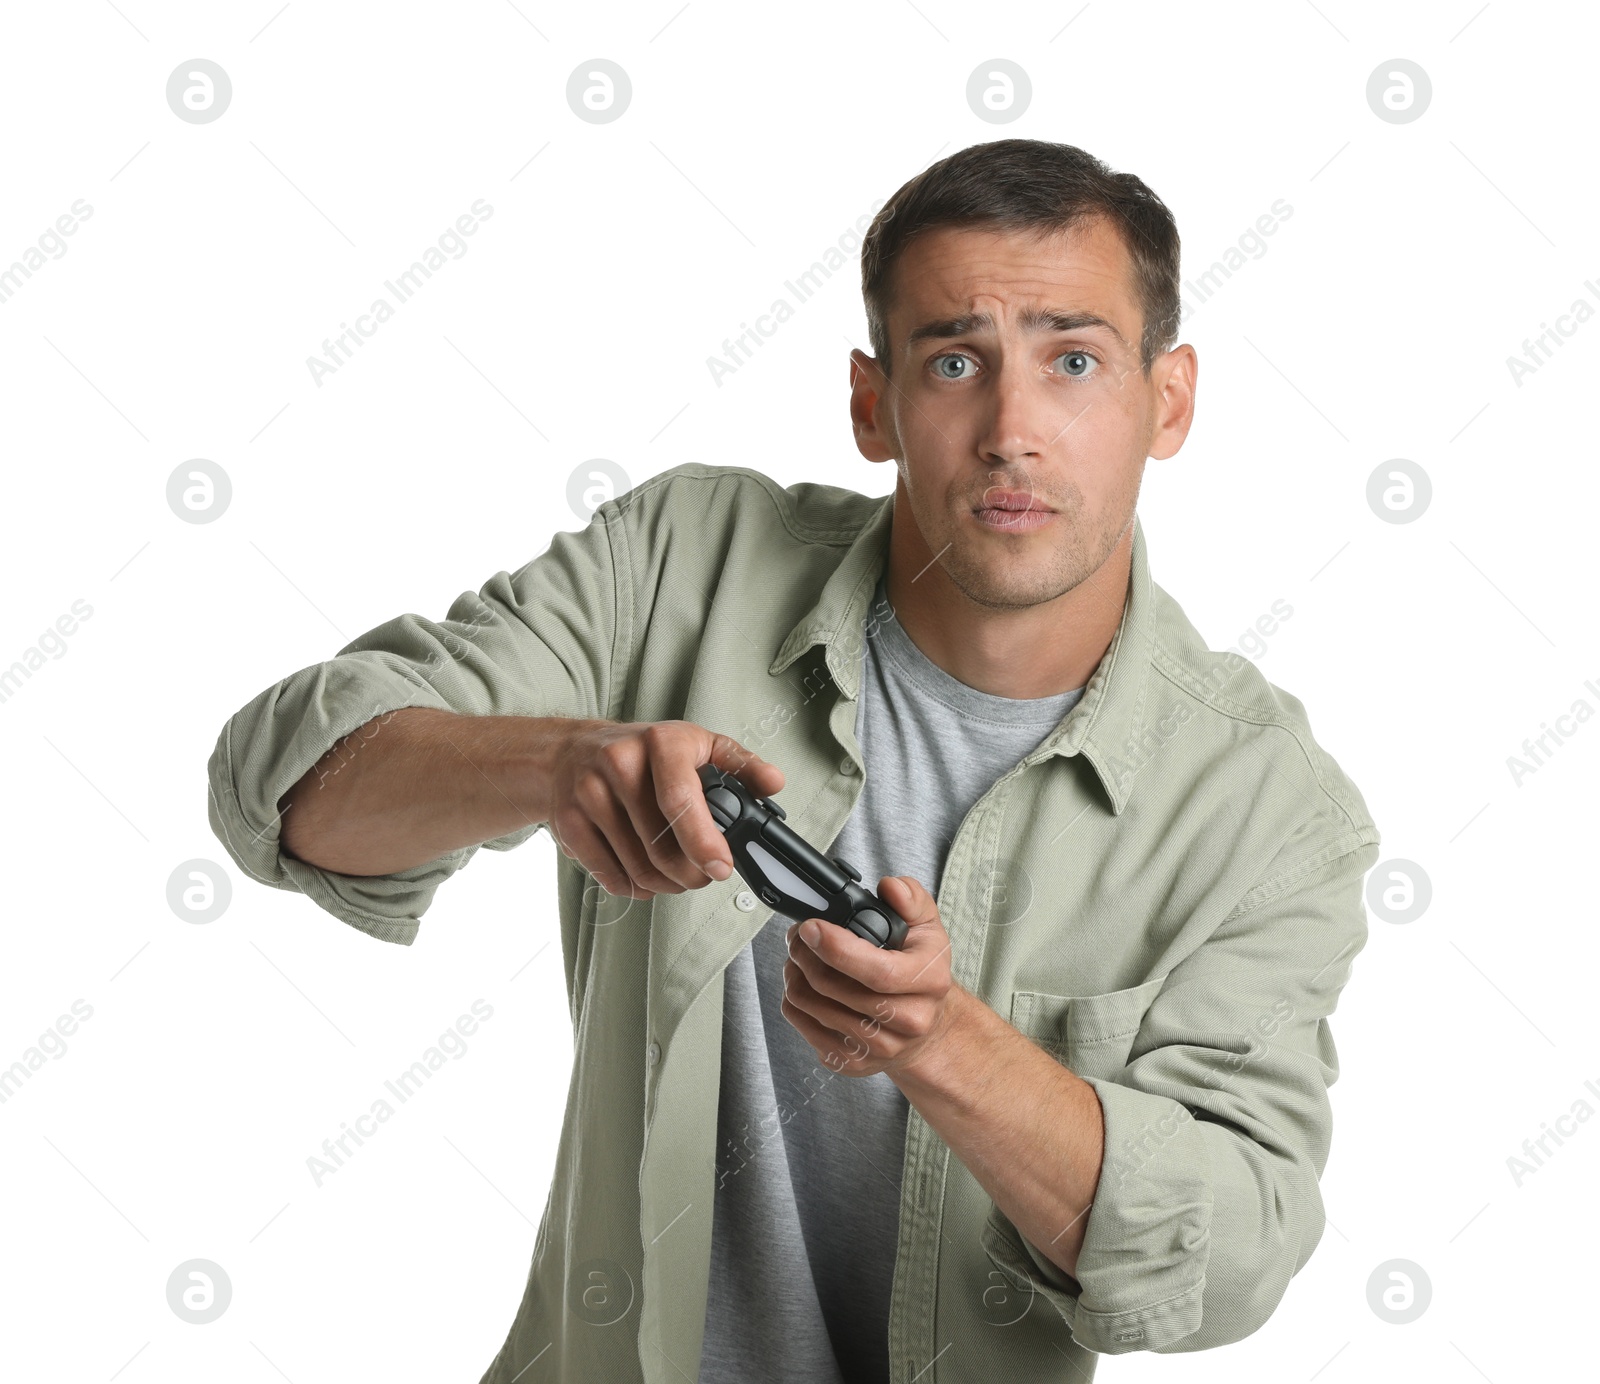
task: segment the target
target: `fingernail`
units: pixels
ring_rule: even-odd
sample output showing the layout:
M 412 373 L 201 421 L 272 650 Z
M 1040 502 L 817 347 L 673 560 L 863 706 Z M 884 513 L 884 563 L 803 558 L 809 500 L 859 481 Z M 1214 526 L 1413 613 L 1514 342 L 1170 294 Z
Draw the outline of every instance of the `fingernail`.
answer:
M 719 859 L 711 861 L 708 867 L 709 873 L 719 881 L 727 879 L 730 874 L 729 864 Z

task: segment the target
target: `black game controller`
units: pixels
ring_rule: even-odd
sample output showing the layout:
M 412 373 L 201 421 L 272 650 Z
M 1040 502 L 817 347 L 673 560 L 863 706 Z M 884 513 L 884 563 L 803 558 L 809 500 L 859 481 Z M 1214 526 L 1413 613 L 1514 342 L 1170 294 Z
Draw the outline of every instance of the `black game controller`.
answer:
M 734 777 L 709 763 L 698 770 L 712 817 L 725 836 L 739 875 L 779 914 L 796 921 L 817 917 L 841 925 L 880 948 L 902 949 L 908 925 L 893 908 L 859 883 L 861 872 L 842 858 L 820 853 L 784 823 L 785 811 L 769 798 L 758 797 Z

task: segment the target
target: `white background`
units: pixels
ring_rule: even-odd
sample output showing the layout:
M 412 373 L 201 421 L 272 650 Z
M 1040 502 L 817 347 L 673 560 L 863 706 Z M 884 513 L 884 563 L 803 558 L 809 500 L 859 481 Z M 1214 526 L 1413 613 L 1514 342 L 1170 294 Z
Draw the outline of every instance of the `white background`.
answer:
M 1103 1380 L 1516 1380 L 1591 1372 L 1599 1120 L 1586 1123 L 1518 1187 L 1506 1160 L 1600 1083 L 1592 850 L 1600 726 L 1590 721 L 1519 787 L 1506 759 L 1596 684 L 1593 389 L 1600 323 L 1588 323 L 1519 387 L 1505 362 L 1580 297 L 1600 303 L 1592 144 L 1598 23 L 1579 5 L 1298 3 L 1244 5 L 755 4 L 185 5 L 81 0 L 5 11 L 0 266 L 11 263 L 81 197 L 93 216 L 0 307 L 5 467 L 0 668 L 82 599 L 94 614 L 0 709 L 8 896 L 0 987 L 0 1067 L 83 999 L 94 1014 L 0 1109 L 5 1204 L 0 1375 L 13 1380 L 478 1380 L 511 1324 L 549 1185 L 571 1053 L 548 839 L 475 861 L 442 888 L 413 948 L 386 945 L 236 871 L 207 825 L 205 764 L 225 719 L 261 690 L 403 610 L 432 615 L 581 523 L 564 499 L 573 468 L 604 456 L 636 482 L 689 459 L 886 493 L 893 474 L 858 457 L 847 429 L 847 349 L 867 345 L 855 257 L 720 388 L 705 363 L 866 211 L 941 154 L 1009 134 L 1075 143 L 1148 181 L 1176 214 L 1192 279 L 1281 198 L 1294 215 L 1183 327 L 1201 360 L 1196 424 L 1179 456 L 1148 466 L 1140 505 L 1155 576 L 1219 650 L 1282 598 L 1294 609 L 1258 660 L 1361 789 L 1392 857 L 1424 867 L 1432 905 L 1404 926 L 1376 917 L 1333 1023 L 1341 1063 L 1323 1242 L 1268 1324 L 1241 1344 L 1198 1354 L 1105 1359 Z M 495 1011 L 448 1067 L 319 1188 L 306 1161 L 480 997 Z M 338 373 L 315 385 L 305 362 L 480 197 L 494 216 Z M 968 74 L 997 56 L 1028 69 L 1033 104 L 1010 125 L 984 123 L 965 104 Z M 612 124 L 583 123 L 565 103 L 568 74 L 598 56 L 628 70 L 633 104 Z M 227 69 L 233 104 L 215 123 L 185 124 L 166 105 L 167 76 L 195 56 Z M 220 1320 L 197 1327 L 167 1307 L 167 1276 L 192 1257 L 223 1265 L 235 1296 Z M 227 867 L 234 899 L 220 920 L 197 927 L 167 906 L 168 876 L 197 856 Z M 1398 56 L 1429 72 L 1433 103 L 1412 124 L 1386 124 L 1366 104 L 1368 74 Z M 232 505 L 214 524 L 183 524 L 166 504 L 167 476 L 199 457 L 231 476 Z M 1368 475 L 1398 456 L 1432 477 L 1433 503 L 1414 523 L 1382 523 L 1365 500 Z M 1422 1266 L 1434 1297 L 1415 1323 L 1390 1325 L 1367 1305 L 1368 1275 L 1392 1257 Z

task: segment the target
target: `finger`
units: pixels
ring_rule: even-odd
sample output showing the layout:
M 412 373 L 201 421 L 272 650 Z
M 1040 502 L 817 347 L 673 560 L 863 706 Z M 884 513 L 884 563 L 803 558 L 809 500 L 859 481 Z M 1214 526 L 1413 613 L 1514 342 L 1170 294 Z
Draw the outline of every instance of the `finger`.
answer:
M 892 954 L 901 964 L 895 973 L 900 989 L 908 993 L 921 985 L 927 989 L 929 980 L 940 981 L 948 976 L 951 941 L 939 918 L 936 902 L 922 884 L 913 877 L 885 876 L 879 880 L 879 893 L 907 921 L 907 933 L 903 946 Z
M 590 819 L 620 863 L 632 886 L 653 892 L 681 892 L 681 887 L 657 870 L 652 863 L 625 807 L 608 780 L 598 775 L 590 775 L 580 780 L 574 791 L 576 806 Z
M 671 893 L 699 887 L 707 882 L 707 872 L 685 854 L 670 824 L 660 813 L 654 797 L 653 787 L 647 787 L 638 795 L 627 799 L 635 829 L 656 869 L 672 882 Z
M 907 922 L 907 935 L 901 954 L 914 949 L 923 950 L 944 945 L 947 939 L 940 935 L 943 931 L 935 900 L 923 885 L 912 876 L 884 876 L 879 881 L 878 892 Z
M 629 874 L 596 826 L 580 813 L 572 812 L 569 825 L 559 828 L 553 817 L 550 823 L 550 830 L 564 854 L 576 860 L 609 894 L 637 898 L 652 897 L 648 892 L 636 892 Z
M 636 878 L 659 892 L 679 893 L 706 883 L 706 873 L 685 854 L 669 823 L 660 811 L 648 751 L 630 741 L 634 753 L 622 762 L 613 761 L 607 765 L 614 795 L 628 816 L 635 838 L 640 844 L 652 870 L 650 875 Z
M 746 773 L 740 779 L 760 795 L 779 790 L 784 779 L 780 770 L 754 755 L 728 736 L 686 723 L 674 723 L 680 731 L 664 729 L 661 734 L 646 733 L 657 802 L 691 863 L 706 876 L 727 879 L 733 872 L 732 855 L 707 805 L 697 768 L 704 762 L 733 773 L 740 766 Z M 719 861 L 723 868 L 714 875 L 709 867 Z
M 797 948 L 809 950 L 818 958 L 868 990 L 879 994 L 904 992 L 908 987 L 902 982 L 904 971 L 901 951 L 882 948 L 850 931 L 847 927 L 824 920 L 817 920 L 818 935 L 815 943 L 807 943 L 796 929 L 791 935 Z
M 799 924 L 795 924 L 789 935 L 789 958 L 800 971 L 814 991 L 867 1018 L 883 1022 L 892 1009 L 886 993 L 867 986 L 832 964 L 797 935 Z M 844 933 L 850 942 L 859 943 L 876 953 L 879 949 L 831 923 L 822 920 L 819 924 L 825 936 L 831 931 Z
M 786 781 L 780 768 L 730 738 L 719 733 L 713 733 L 713 743 L 710 762 L 730 773 L 762 797 L 780 791 Z
M 705 873 L 684 855 L 664 818 L 660 815 L 649 789 L 643 789 L 618 795 L 618 800 L 631 826 L 630 840 L 637 841 L 646 862 L 647 874 L 636 874 L 635 878 L 658 892 L 678 894 L 705 882 Z
M 807 1014 L 785 998 L 780 1002 L 780 1009 L 786 1019 L 819 1054 L 824 1062 L 831 1070 L 845 1074 L 855 1074 L 852 1069 L 859 1067 L 864 1059 L 871 1057 L 862 1042 L 830 1029 Z
M 706 803 L 704 787 L 698 775 L 699 764 L 706 762 L 707 746 L 703 737 L 709 733 L 688 723 L 664 723 L 659 734 L 653 729 L 646 734 L 653 791 L 665 823 L 699 877 L 689 881 L 694 888 L 711 878 L 727 879 L 733 872 L 731 852 Z
M 879 893 L 883 893 L 886 885 L 893 896 L 888 900 L 907 922 L 908 927 L 926 923 L 937 919 L 937 905 L 931 894 L 916 878 L 908 876 L 883 876 L 879 881 Z
M 838 1003 L 817 992 L 805 975 L 796 968 L 785 967 L 785 999 L 828 1029 L 841 1035 L 852 1036 L 860 1043 L 866 1044 L 883 1026 L 875 1017 L 860 1013 L 846 1005 Z

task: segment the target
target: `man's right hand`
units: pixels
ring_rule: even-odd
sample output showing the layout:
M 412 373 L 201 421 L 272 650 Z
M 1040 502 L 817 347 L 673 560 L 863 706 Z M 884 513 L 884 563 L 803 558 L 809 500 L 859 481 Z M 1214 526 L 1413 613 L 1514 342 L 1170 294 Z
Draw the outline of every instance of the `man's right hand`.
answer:
M 781 770 L 727 736 L 682 720 L 629 723 L 586 719 L 572 724 L 555 756 L 549 803 L 549 830 L 563 853 L 583 866 L 609 893 L 639 899 L 701 887 L 713 878 L 726 879 L 732 872 L 732 856 L 708 809 L 697 768 L 706 762 L 729 772 L 761 797 L 780 791 L 785 780 Z

